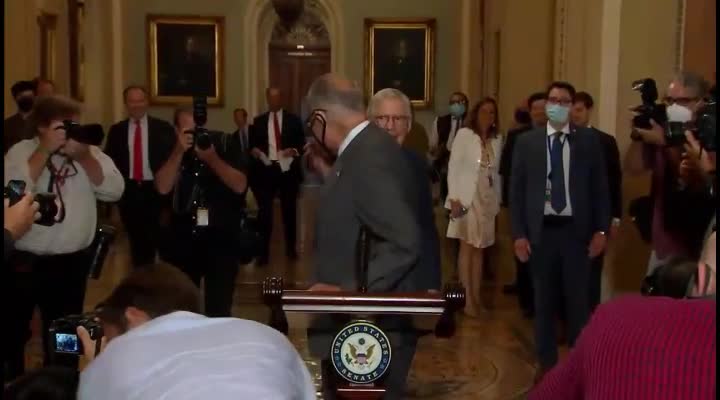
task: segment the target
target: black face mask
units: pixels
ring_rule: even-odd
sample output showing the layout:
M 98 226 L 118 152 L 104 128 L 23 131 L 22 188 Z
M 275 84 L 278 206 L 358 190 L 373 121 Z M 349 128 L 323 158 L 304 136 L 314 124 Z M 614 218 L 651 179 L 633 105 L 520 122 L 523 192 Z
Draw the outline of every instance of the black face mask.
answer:
M 16 100 L 17 105 L 19 110 L 24 113 L 27 113 L 31 111 L 34 103 L 34 98 L 29 96 L 24 96 L 17 99 Z

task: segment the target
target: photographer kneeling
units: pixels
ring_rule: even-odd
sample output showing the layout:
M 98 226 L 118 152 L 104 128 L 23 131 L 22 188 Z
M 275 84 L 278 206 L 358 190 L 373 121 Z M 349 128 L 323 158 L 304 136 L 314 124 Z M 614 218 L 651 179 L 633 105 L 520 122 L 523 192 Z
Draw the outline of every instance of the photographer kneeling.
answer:
M 230 316 L 236 275 L 238 271 L 238 231 L 243 217 L 242 196 L 248 186 L 246 176 L 241 170 L 241 151 L 236 141 L 221 133 L 209 132 L 201 128 L 196 128 L 192 108 L 178 108 L 175 113 L 176 140 L 166 147 L 167 160 L 156 174 L 156 188 L 163 196 L 172 192 L 172 214 L 168 232 L 169 236 L 167 250 L 162 259 L 182 269 L 198 286 L 204 277 L 205 312 L 210 317 Z
M 201 314 L 201 299 L 199 291 L 186 275 L 172 267 L 164 265 L 153 265 L 134 271 L 117 286 L 107 300 L 100 304 L 96 314 L 105 334 L 100 354 L 95 357 L 94 350 L 96 346 L 83 326 L 76 328 L 89 363 L 81 375 L 78 400 L 117 400 L 196 399 L 219 400 L 252 399 L 309 400 L 316 398 L 314 385 L 306 366 L 295 349 L 285 336 L 269 327 L 253 321 L 231 318 L 208 318 Z
M 685 129 L 670 129 L 674 126 L 697 125 L 697 117 L 704 109 L 707 84 L 700 76 L 686 71 L 677 75 L 669 85 L 663 105 L 654 105 L 658 93 L 653 80 L 646 80 L 639 88 L 643 95 L 644 111 L 633 120 L 633 141 L 626 155 L 625 168 L 630 174 L 641 174 L 648 170 L 652 171 L 651 193 L 641 212 L 642 216 L 637 219 L 647 221 L 652 250 L 648 266 L 648 276 L 658 266 L 663 264 L 670 258 L 684 258 L 697 259 L 703 244 L 703 237 L 714 208 L 711 200 L 705 192 L 695 191 L 683 181 L 680 171 L 686 137 Z M 649 124 L 643 126 L 637 121 L 642 117 Z
M 26 235 L 18 240 L 15 245 L 17 252 L 12 255 L 9 264 L 9 290 L 4 291 L 3 303 L 9 340 L 5 341 L 4 356 L 8 358 L 10 379 L 24 373 L 24 348 L 29 336 L 29 326 L 35 306 L 39 307 L 42 317 L 45 364 L 49 362 L 47 329 L 52 321 L 65 315 L 82 313 L 91 255 L 87 250 L 95 237 L 97 221 L 96 201 L 118 201 L 124 189 L 124 181 L 111 159 L 97 147 L 69 139 L 65 127 L 80 114 L 80 105 L 69 99 L 58 95 L 38 99 L 29 118 L 35 137 L 18 143 L 11 148 L 5 157 L 5 183 L 11 186 L 24 186 L 24 190 L 34 193 L 45 192 L 34 196 L 39 200 L 41 216 Z M 77 364 L 76 358 L 58 357 L 57 361 L 70 366 Z

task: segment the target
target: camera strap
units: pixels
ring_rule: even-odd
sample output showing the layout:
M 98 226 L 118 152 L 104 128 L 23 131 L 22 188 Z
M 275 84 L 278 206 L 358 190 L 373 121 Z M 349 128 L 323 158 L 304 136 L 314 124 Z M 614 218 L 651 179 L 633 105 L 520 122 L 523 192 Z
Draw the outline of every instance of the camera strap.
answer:
M 50 173 L 50 177 L 47 190 L 48 193 L 55 193 L 59 202 L 58 213 L 56 218 L 56 222 L 64 222 L 66 211 L 61 189 L 65 182 L 65 180 L 70 174 L 70 166 L 74 167 L 71 161 L 65 156 L 63 163 L 59 169 L 54 167 L 51 157 L 46 161 L 46 166 Z

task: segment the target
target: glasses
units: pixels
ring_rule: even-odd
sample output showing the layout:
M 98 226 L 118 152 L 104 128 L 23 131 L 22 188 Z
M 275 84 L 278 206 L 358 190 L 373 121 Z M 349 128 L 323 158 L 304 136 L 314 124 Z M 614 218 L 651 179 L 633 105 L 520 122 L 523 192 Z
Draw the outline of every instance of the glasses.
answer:
M 685 106 L 690 105 L 690 104 L 699 100 L 697 97 L 677 97 L 666 96 L 663 100 L 664 103 L 669 106 L 675 104 L 682 105 L 680 106 Z
M 572 99 L 566 98 L 549 97 L 547 100 L 547 103 L 551 104 L 567 106 L 572 105 Z
M 374 117 L 377 124 L 383 126 L 387 126 L 390 121 L 392 121 L 394 125 L 403 124 L 407 124 L 410 118 L 406 116 L 392 115 L 382 115 Z

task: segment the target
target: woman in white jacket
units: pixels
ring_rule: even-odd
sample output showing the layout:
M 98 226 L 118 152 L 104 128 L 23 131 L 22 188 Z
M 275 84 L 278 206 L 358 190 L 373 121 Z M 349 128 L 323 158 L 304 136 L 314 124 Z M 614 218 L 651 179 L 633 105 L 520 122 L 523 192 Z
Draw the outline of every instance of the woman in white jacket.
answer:
M 471 316 L 477 316 L 481 308 L 480 289 L 482 278 L 483 249 L 492 246 L 495 241 L 495 221 L 500 209 L 501 194 L 499 168 L 502 149 L 502 137 L 498 135 L 498 111 L 496 101 L 491 98 L 484 98 L 468 114 L 464 128 L 459 130 L 453 143 L 448 171 L 448 186 L 449 192 L 445 207 L 450 210 L 450 221 L 446 237 L 459 239 L 460 245 L 458 260 L 458 271 L 459 279 L 466 289 L 466 302 L 465 313 Z

